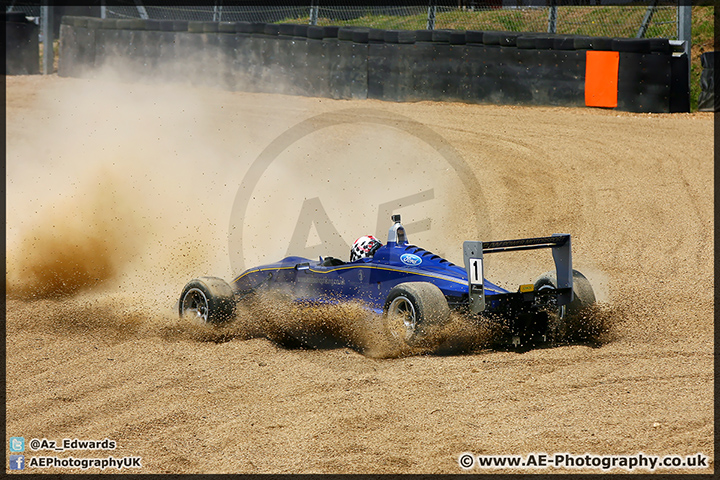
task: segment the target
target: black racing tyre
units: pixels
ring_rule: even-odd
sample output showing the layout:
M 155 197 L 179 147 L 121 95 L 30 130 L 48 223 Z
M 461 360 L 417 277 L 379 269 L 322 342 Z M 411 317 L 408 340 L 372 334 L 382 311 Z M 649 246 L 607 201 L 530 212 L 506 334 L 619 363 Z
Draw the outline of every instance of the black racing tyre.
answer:
M 265 24 L 264 26 L 263 33 L 266 35 L 275 36 L 279 35 L 279 25 L 275 24 Z
M 118 19 L 116 23 L 117 25 L 117 29 L 126 30 L 132 29 L 131 26 L 134 20 L 132 19 Z
M 218 32 L 223 33 L 235 33 L 236 31 L 236 24 L 233 22 L 220 22 L 218 25 Z
M 206 21 L 204 22 L 203 23 L 203 28 L 202 32 L 205 33 L 217 33 L 219 30 L 219 22 Z
M 612 51 L 612 45 L 613 39 L 608 37 L 593 37 L 592 42 L 592 49 L 602 51 Z
M 146 20 L 144 19 L 129 19 L 127 23 L 125 28 L 131 30 L 145 30 L 146 28 L 145 29 Z
M 415 42 L 416 36 L 414 31 L 398 30 L 386 30 L 383 35 L 383 39 L 385 43 L 401 44 L 410 44 Z
M 189 21 L 185 20 L 173 20 L 173 31 L 188 31 L 188 29 Z
M 535 48 L 544 50 L 553 49 L 554 45 L 555 37 L 551 35 L 539 35 L 535 37 Z
M 553 48 L 555 50 L 575 50 L 574 42 L 575 38 L 571 36 L 559 36 L 554 39 Z
M 173 31 L 174 29 L 174 21 L 172 20 L 159 20 L 160 26 L 160 30 L 163 31 Z
M 99 28 L 104 29 L 116 29 L 117 27 L 117 20 L 115 19 L 102 19 L 101 23 Z
M 517 32 L 501 32 L 499 39 L 499 46 L 516 46 L 516 40 L 521 34 Z
M 384 42 L 384 35 L 385 29 L 372 28 L 368 30 L 368 41 L 374 43 L 380 43 Z
M 294 36 L 295 24 L 290 24 L 284 23 L 286 24 L 280 24 L 278 25 L 279 29 L 279 33 L 280 35 L 289 36 Z
M 386 30 L 383 35 L 383 41 L 386 43 L 398 43 L 399 34 L 399 30 Z
M 450 37 L 452 30 L 446 29 L 442 29 L 438 30 L 432 30 L 432 41 L 438 43 L 449 43 Z
M 574 297 L 572 302 L 566 306 L 564 316 L 573 315 L 582 309 L 596 302 L 596 298 L 591 285 L 587 278 L 579 271 L 573 269 L 573 289 Z M 543 286 L 548 286 L 552 288 L 557 288 L 556 271 L 549 271 L 540 276 L 536 281 L 534 285 L 536 291 L 541 290 Z
M 563 339 L 568 335 L 570 327 L 571 319 L 582 310 L 597 301 L 591 285 L 587 278 L 579 271 L 573 269 L 573 288 L 574 298 L 570 304 L 558 308 L 551 317 L 548 333 L 551 340 L 559 340 Z M 557 283 L 555 271 L 549 271 L 540 276 L 536 281 L 534 285 L 536 291 L 540 291 L 545 287 L 556 288 Z
M 469 30 L 465 32 L 466 42 L 468 44 L 483 44 L 483 39 L 484 31 L 479 31 Z
M 408 31 L 402 30 L 399 32 L 398 39 L 398 43 L 401 44 L 411 44 L 415 43 L 416 39 L 416 35 L 414 31 Z
M 612 51 L 634 53 L 651 53 L 651 42 L 647 39 L 636 39 L 616 38 L 612 40 Z
M 340 26 L 324 26 L 323 29 L 323 38 L 337 38 Z
M 416 42 L 431 42 L 432 40 L 432 30 L 416 30 L 415 32 L 416 38 Z
M 574 38 L 573 42 L 575 50 L 588 50 L 593 48 L 593 37 L 587 36 L 579 36 Z
M 524 35 L 516 38 L 516 47 L 519 49 L 535 49 L 536 47 L 535 36 L 529 35 Z
M 446 298 L 440 289 L 433 284 L 426 282 L 408 282 L 397 285 L 389 293 L 383 309 L 386 324 L 391 335 L 396 338 L 403 341 L 410 346 L 417 346 L 430 334 L 433 328 L 443 325 L 449 321 L 450 313 Z
M 652 53 L 659 53 L 665 55 L 672 55 L 672 49 L 668 39 L 662 38 L 654 38 L 650 40 L 650 48 Z
M 243 21 L 239 21 L 238 23 L 237 21 L 236 31 L 237 33 L 241 33 L 248 34 L 252 33 L 252 26 L 251 22 Z
M 369 30 L 354 30 L 352 33 L 351 37 L 353 42 L 367 44 L 369 41 Z
M 145 21 L 145 30 L 148 31 L 160 31 L 161 29 L 161 25 L 160 20 L 156 20 L 150 19 Z
M 319 40 L 323 38 L 324 32 L 323 27 L 319 26 L 310 26 L 307 30 L 307 38 L 314 39 L 319 39 Z
M 467 42 L 466 32 L 462 31 L 454 31 L 450 33 L 449 42 L 452 45 L 465 45 Z
M 217 324 L 231 319 L 234 315 L 235 303 L 234 291 L 230 285 L 222 279 L 215 277 L 201 277 L 188 282 L 185 286 L 181 294 L 178 307 L 180 317 L 197 318 L 206 323 Z
M 203 33 L 204 29 L 204 22 L 200 21 L 189 21 L 188 24 L 187 30 L 191 33 Z
M 251 22 L 250 25 L 251 33 L 262 34 L 264 33 L 265 26 L 265 22 Z
M 87 28 L 92 29 L 97 29 L 101 28 L 102 23 L 102 19 L 96 18 L 91 18 L 87 20 Z
M 502 32 L 494 31 L 485 31 L 483 34 L 483 44 L 488 45 L 500 45 L 501 40 Z
M 302 37 L 307 38 L 308 36 L 308 30 L 310 26 L 306 24 L 298 24 L 300 25 L 295 25 L 293 35 L 297 37 Z
M 341 27 L 338 31 L 338 39 L 341 40 L 348 41 L 352 41 L 352 37 L 353 33 L 356 30 L 351 27 Z

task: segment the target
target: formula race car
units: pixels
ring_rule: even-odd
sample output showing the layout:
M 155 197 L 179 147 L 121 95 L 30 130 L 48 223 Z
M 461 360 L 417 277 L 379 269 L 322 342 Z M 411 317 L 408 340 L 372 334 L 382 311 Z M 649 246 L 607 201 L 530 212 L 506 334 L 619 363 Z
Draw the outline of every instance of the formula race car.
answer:
M 288 293 L 294 301 L 313 305 L 356 300 L 383 317 L 389 333 L 411 346 L 419 345 L 432 329 L 449 322 L 451 309 L 475 319 L 500 319 L 506 326 L 508 343 L 520 345 L 541 343 L 552 340 L 555 332 L 565 319 L 596 301 L 589 280 L 579 272 L 572 269 L 571 239 L 569 234 L 555 234 L 546 237 L 499 241 L 465 241 L 463 245 L 464 266 L 459 266 L 424 249 L 410 244 L 399 215 L 393 215 L 386 244 L 382 244 L 372 237 L 362 237 L 354 244 L 349 263 L 331 256 L 314 260 L 290 255 L 277 262 L 248 269 L 229 283 L 217 277 L 203 277 L 192 280 L 183 288 L 178 305 L 180 316 L 196 317 L 207 323 L 218 324 L 233 318 L 236 304 L 258 292 L 272 290 Z M 508 291 L 484 278 L 483 259 L 489 253 L 550 248 L 556 269 L 538 277 L 534 283 L 520 285 L 516 291 Z

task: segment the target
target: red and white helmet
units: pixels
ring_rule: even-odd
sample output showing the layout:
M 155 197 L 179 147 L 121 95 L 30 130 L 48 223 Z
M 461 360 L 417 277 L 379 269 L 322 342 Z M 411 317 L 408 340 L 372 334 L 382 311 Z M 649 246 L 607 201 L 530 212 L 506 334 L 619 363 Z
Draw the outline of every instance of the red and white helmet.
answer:
M 351 249 L 350 260 L 351 262 L 359 259 L 373 256 L 378 249 L 382 246 L 381 242 L 371 235 L 366 236 L 362 236 L 355 241 Z

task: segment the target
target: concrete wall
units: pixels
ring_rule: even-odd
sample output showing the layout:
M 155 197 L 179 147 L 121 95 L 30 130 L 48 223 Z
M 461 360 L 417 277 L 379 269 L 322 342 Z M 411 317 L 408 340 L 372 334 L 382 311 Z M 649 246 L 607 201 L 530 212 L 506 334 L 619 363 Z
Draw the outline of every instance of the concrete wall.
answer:
M 119 74 L 127 78 L 157 77 L 235 90 L 305 95 L 344 99 L 372 98 L 390 101 L 410 101 L 427 100 L 520 105 L 599 106 L 637 112 L 662 112 L 689 111 L 689 86 L 687 80 L 687 56 L 674 57 L 667 39 L 620 39 L 560 36 L 511 32 L 405 31 L 233 22 L 194 22 L 163 20 L 104 20 L 82 17 L 64 17 L 60 32 L 61 41 L 59 74 L 63 76 L 88 76 L 107 64 L 122 65 Z M 604 57 L 601 64 L 589 52 L 618 52 Z

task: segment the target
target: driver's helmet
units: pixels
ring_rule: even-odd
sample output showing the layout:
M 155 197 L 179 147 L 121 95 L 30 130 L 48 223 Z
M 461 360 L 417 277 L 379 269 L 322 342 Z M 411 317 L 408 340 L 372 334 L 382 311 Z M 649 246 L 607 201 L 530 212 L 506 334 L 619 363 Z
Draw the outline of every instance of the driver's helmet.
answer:
M 351 262 L 359 259 L 373 256 L 378 249 L 382 246 L 381 242 L 371 235 L 366 236 L 362 236 L 355 241 L 351 249 L 350 260 Z

